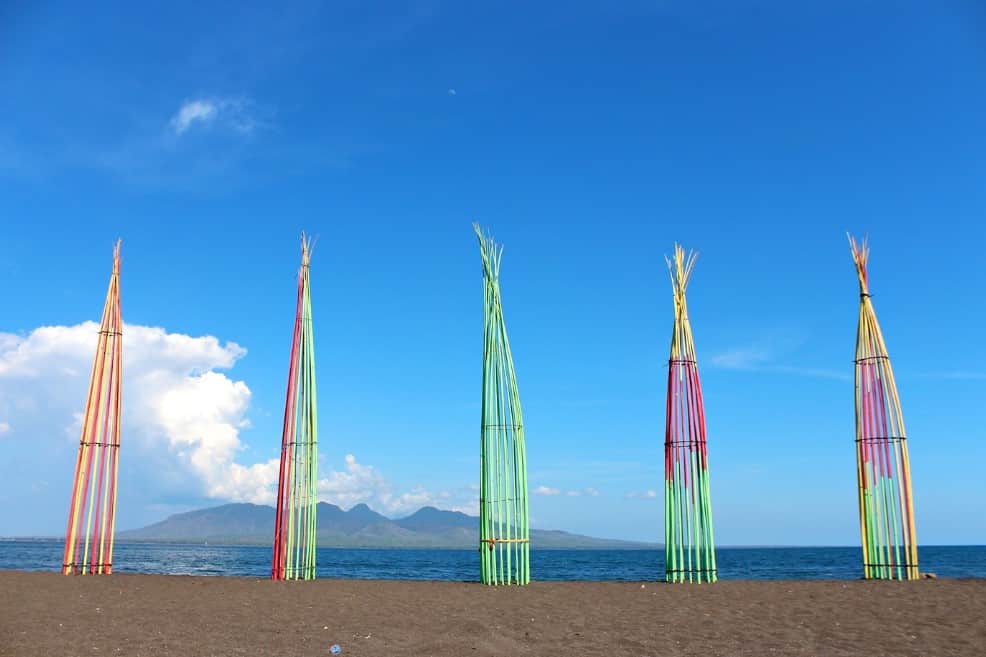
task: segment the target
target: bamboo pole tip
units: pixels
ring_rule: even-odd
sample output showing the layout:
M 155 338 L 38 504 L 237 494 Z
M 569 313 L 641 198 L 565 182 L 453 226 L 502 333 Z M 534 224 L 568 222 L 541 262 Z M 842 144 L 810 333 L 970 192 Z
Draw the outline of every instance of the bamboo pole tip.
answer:
M 310 265 L 310 260 L 317 242 L 317 237 L 302 231 L 301 236 L 302 267 L 306 267 Z
M 118 238 L 114 245 L 113 252 L 113 273 L 118 275 L 120 267 L 122 239 Z
M 869 297 L 868 286 L 868 273 L 867 269 L 869 253 L 868 236 L 864 235 L 861 241 L 857 241 L 854 236 L 847 232 L 850 247 L 860 286 L 860 295 Z
M 673 249 L 673 254 L 671 257 L 665 256 L 665 260 L 667 264 L 671 278 L 672 286 L 676 297 L 683 296 L 698 256 L 698 251 L 691 250 L 686 253 L 685 249 L 680 244 L 676 242 Z

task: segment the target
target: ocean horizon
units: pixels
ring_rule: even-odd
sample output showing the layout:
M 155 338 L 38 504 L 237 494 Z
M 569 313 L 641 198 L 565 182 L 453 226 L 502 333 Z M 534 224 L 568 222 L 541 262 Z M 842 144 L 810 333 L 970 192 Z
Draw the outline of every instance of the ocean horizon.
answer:
M 317 549 L 317 575 L 321 578 L 458 581 L 479 581 L 479 558 L 475 549 L 370 548 L 325 548 Z M 114 573 L 250 577 L 267 578 L 270 574 L 271 547 L 259 546 L 175 543 L 143 543 L 122 542 L 115 544 Z M 859 579 L 862 575 L 861 552 L 858 546 L 793 547 L 737 546 L 716 548 L 719 579 L 774 580 Z M 539 549 L 532 547 L 532 575 L 535 581 L 649 581 L 664 580 L 664 549 Z M 986 578 L 986 546 L 928 546 L 919 547 L 920 571 L 950 578 Z M 0 570 L 58 571 L 61 567 L 63 544 L 61 538 L 24 539 L 0 538 Z

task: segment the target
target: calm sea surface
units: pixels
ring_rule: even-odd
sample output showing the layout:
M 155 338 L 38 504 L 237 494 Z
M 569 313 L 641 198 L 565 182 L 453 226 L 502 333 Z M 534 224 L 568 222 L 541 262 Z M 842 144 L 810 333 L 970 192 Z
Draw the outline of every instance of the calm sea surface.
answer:
M 466 550 L 370 549 L 319 549 L 317 554 L 318 576 L 325 578 L 406 579 L 477 581 L 479 572 L 478 553 Z M 115 546 L 114 572 L 186 575 L 268 577 L 270 570 L 271 550 L 267 547 L 143 544 L 120 543 Z M 858 579 L 861 575 L 860 548 L 825 547 L 821 548 L 724 548 L 717 550 L 718 568 L 721 579 Z M 535 580 L 570 580 L 651 581 L 663 578 L 664 564 L 663 550 L 543 550 L 532 552 L 532 574 Z M 986 577 L 986 546 L 927 546 L 919 549 L 921 570 L 943 577 Z M 0 569 L 59 570 L 64 545 L 59 541 L 31 540 L 0 540 Z

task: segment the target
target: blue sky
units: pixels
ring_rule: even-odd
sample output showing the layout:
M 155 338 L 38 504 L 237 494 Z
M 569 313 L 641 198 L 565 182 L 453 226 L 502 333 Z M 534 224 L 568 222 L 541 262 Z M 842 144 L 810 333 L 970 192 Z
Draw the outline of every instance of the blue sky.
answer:
M 724 544 L 855 544 L 858 540 L 853 441 L 852 365 L 858 297 L 845 231 L 870 235 L 873 298 L 893 360 L 909 434 L 920 542 L 986 543 L 983 293 L 986 12 L 972 3 L 740 2 L 570 3 L 564 11 L 515 3 L 490 7 L 459 3 L 314 3 L 274 9 L 247 2 L 236 12 L 212 2 L 83 6 L 65 2 L 13 3 L 0 8 L 0 420 L 0 535 L 63 532 L 85 382 L 102 305 L 114 239 L 123 237 L 123 315 L 131 329 L 118 528 L 137 526 L 176 511 L 233 499 L 261 499 L 278 451 L 301 230 L 319 235 L 311 269 L 325 494 L 346 506 L 360 500 L 396 516 L 421 503 L 469 510 L 477 481 L 482 294 L 479 252 L 469 223 L 477 219 L 506 245 L 501 282 L 527 427 L 530 488 L 559 494 L 531 496 L 535 525 L 606 536 L 661 540 L 665 369 L 673 309 L 664 258 L 676 240 L 701 252 L 688 298 L 705 394 L 717 542 Z

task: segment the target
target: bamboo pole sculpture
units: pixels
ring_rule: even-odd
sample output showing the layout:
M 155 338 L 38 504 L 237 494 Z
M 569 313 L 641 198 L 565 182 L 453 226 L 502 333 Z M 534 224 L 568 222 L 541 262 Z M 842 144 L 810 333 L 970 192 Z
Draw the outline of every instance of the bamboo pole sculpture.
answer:
M 869 250 L 865 239 L 859 245 L 851 235 L 849 240 L 860 286 L 860 307 L 855 360 L 855 387 L 856 449 L 860 523 L 865 579 L 915 579 L 919 577 L 917 547 L 909 462 L 903 416 L 890 361 L 868 289 L 867 265 Z
M 115 518 L 120 437 L 122 354 L 122 320 L 119 289 L 120 255 L 121 243 L 118 239 L 113 252 L 113 266 L 103 312 L 84 414 L 68 519 L 62 570 L 63 574 L 111 574 L 115 529 Z
M 310 580 L 316 578 L 317 454 L 317 407 L 314 352 L 311 310 L 309 264 L 313 242 L 302 233 L 302 262 L 298 273 L 297 305 L 290 359 L 283 429 L 277 500 L 271 578 L 277 580 Z
M 524 585 L 530 583 L 529 507 L 525 440 L 519 392 L 502 310 L 499 277 L 502 248 L 482 232 L 478 224 L 473 224 L 480 246 L 484 270 L 484 333 L 481 426 L 480 541 L 480 562 L 481 582 L 490 585 L 511 584 Z
M 665 512 L 666 582 L 716 582 L 717 575 L 710 496 L 705 416 L 696 356 L 686 303 L 686 290 L 697 255 L 693 252 L 686 257 L 683 247 L 675 244 L 673 259 L 666 259 L 670 271 L 674 302 L 674 323 L 669 360 L 666 417 L 665 464 Z

